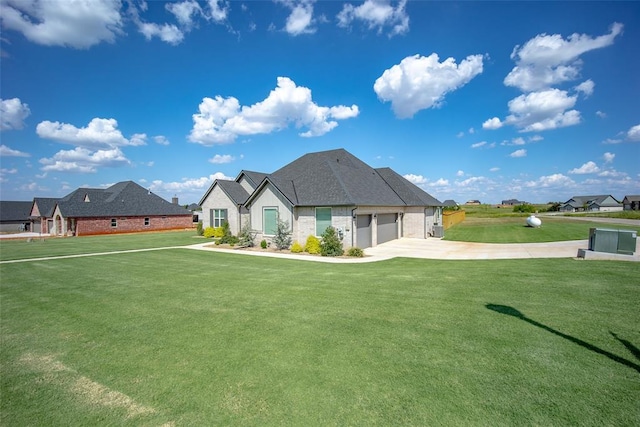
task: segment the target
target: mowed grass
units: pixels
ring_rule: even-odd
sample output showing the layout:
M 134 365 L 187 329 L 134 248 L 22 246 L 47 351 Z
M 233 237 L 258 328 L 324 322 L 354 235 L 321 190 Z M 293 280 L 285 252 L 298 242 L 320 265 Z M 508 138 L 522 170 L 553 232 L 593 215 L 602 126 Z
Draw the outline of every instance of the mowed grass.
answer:
M 528 243 L 579 240 L 585 240 L 589 238 L 589 228 L 629 229 L 639 231 L 640 227 L 634 226 L 577 220 L 561 217 L 553 217 L 541 216 L 542 225 L 539 229 L 526 226 L 526 219 L 527 215 L 519 217 L 468 217 L 461 223 L 450 228 L 445 231 L 445 240 L 487 243 Z
M 197 236 L 195 229 L 182 231 L 158 232 L 93 236 L 65 237 L 51 237 L 13 240 L 0 240 L 0 261 L 30 258 L 73 255 L 88 253 L 98 253 L 122 250 L 146 249 L 151 248 L 189 245 L 203 242 L 202 238 Z
M 441 261 L 400 259 L 368 264 L 329 264 L 177 249 L 157 251 L 1 265 L 1 380 L 0 425 L 164 425 L 168 426 L 217 425 L 481 425 L 502 426 L 525 425 L 637 425 L 640 421 L 640 286 L 637 263 L 564 260 Z

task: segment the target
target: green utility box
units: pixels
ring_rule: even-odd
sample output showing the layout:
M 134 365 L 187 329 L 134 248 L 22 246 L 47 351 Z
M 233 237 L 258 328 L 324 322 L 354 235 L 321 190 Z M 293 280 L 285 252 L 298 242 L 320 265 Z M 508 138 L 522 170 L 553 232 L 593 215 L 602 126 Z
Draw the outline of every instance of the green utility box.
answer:
M 591 228 L 589 238 L 589 250 L 600 252 L 615 253 L 622 254 L 633 255 L 636 249 L 636 244 L 637 232 L 633 230 L 623 230 L 596 228 Z

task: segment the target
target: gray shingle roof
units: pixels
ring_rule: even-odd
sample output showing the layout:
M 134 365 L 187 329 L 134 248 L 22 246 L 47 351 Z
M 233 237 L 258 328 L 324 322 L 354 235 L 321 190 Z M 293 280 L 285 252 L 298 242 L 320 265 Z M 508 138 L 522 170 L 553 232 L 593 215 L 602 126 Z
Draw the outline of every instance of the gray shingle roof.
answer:
M 385 181 L 400 197 L 404 201 L 407 206 L 444 206 L 441 202 L 388 167 L 386 168 L 379 168 L 375 169 Z
M 268 174 L 266 173 L 251 171 L 243 170 L 240 175 L 244 174 L 249 180 L 249 182 L 252 186 L 253 189 L 257 188 L 258 186 Z
M 192 214 L 182 206 L 172 204 L 130 180 L 115 184 L 107 189 L 80 188 L 60 199 L 57 203 L 63 217 L 115 217 L 159 215 L 163 216 L 186 215 Z
M 272 183 L 294 206 L 407 206 L 440 206 L 441 203 L 393 171 L 388 168 L 374 169 L 342 148 L 341 149 L 306 154 L 266 177 L 267 181 Z
M 29 221 L 32 202 L 28 201 L 0 201 L 0 221 L 3 222 Z
M 620 204 L 613 196 L 609 195 L 596 195 L 592 196 L 575 196 L 564 204 L 569 205 L 575 208 L 580 208 L 585 205 L 596 204 L 599 206 L 619 206 Z M 615 202 L 604 203 L 609 196 Z
M 250 196 L 248 192 L 243 188 L 241 184 L 235 181 L 221 180 L 216 180 L 217 185 L 225 192 L 236 205 L 241 205 L 245 203 Z
M 57 203 L 59 199 L 57 198 L 42 198 L 38 197 L 33 199 L 33 205 L 37 205 L 40 217 L 46 217 L 48 218 L 53 216 L 53 212 Z

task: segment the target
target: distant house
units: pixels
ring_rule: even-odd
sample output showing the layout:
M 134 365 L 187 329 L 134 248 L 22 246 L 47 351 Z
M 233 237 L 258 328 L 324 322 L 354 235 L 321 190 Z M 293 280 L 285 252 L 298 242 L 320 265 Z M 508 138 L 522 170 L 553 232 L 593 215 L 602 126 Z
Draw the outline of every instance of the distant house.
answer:
M 459 207 L 458 203 L 451 199 L 448 199 L 442 202 L 444 208 L 455 208 Z
M 29 216 L 30 214 L 31 202 L 27 201 L 0 201 L 0 232 L 5 233 L 10 233 L 26 231 L 30 231 L 30 220 Z
M 588 211 L 595 212 L 593 211 L 606 212 L 619 211 L 623 210 L 622 204 L 616 200 L 612 195 L 596 195 L 594 196 L 575 196 L 559 206 L 559 211 L 564 212 L 583 212 Z
M 510 199 L 506 200 L 502 200 L 502 202 L 501 204 L 505 206 L 516 206 L 521 205 L 528 204 L 528 203 L 524 201 L 520 201 L 516 199 Z
M 83 235 L 110 234 L 192 228 L 192 213 L 185 208 L 169 202 L 131 181 L 124 181 L 105 189 L 80 188 L 64 197 L 57 199 L 35 198 L 32 204 L 30 213 L 34 224 L 34 229 L 40 227 L 40 232 L 54 235 Z
M 466 205 L 479 205 L 482 203 L 478 200 L 474 200 L 476 199 L 472 200 L 468 200 L 465 204 Z
M 278 220 L 287 221 L 291 230 L 293 239 L 303 244 L 310 235 L 319 236 L 330 226 L 335 227 L 346 248 L 356 246 L 362 248 L 370 247 L 402 236 L 424 238 L 434 234 L 434 227 L 441 225 L 442 203 L 389 168 L 373 168 L 343 149 L 306 154 L 271 174 L 242 171 L 234 181 L 216 180 L 205 193 L 199 204 L 203 207 L 204 218 L 203 225 L 216 227 L 227 221 L 234 235 L 247 223 L 257 234 L 257 238 L 269 240 L 273 238 Z
M 53 213 L 56 203 L 60 199 L 56 198 L 42 198 L 38 197 L 33 199 L 30 215 L 31 225 L 31 230 L 38 233 L 49 234 L 53 227 Z
M 640 195 L 627 195 L 623 200 L 623 209 L 626 210 L 640 210 Z

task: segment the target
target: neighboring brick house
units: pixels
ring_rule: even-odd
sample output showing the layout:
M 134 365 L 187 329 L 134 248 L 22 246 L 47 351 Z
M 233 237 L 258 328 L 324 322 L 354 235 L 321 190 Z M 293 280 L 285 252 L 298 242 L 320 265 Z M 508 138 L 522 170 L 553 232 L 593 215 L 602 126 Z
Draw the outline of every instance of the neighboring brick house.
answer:
M 0 232 L 7 233 L 30 231 L 30 219 L 29 217 L 31 202 L 27 201 L 0 201 Z
M 559 211 L 564 212 L 572 212 L 595 211 L 606 212 L 619 211 L 623 210 L 622 204 L 616 200 L 612 195 L 596 195 L 594 196 L 575 196 L 559 206 Z
M 356 246 L 362 248 L 370 247 L 400 237 L 426 238 L 434 234 L 434 229 L 441 225 L 442 203 L 389 168 L 374 169 L 343 149 L 306 154 L 272 174 L 242 171 L 235 181 L 215 180 L 199 203 L 203 208 L 205 226 L 218 226 L 224 220 L 228 220 L 232 234 L 236 234 L 245 223 L 258 233 L 257 238 L 269 240 L 273 237 L 278 218 L 290 224 L 293 239 L 303 244 L 310 235 L 320 236 L 329 225 L 336 228 L 346 247 Z
M 626 210 L 640 210 L 640 195 L 627 195 L 623 200 L 623 209 Z
M 192 228 L 192 213 L 183 207 L 169 202 L 131 181 L 123 181 L 105 189 L 80 188 L 60 199 L 35 198 L 33 203 L 31 213 L 34 222 L 40 222 L 41 232 L 56 235 L 85 235 L 110 234 Z
M 58 198 L 34 198 L 32 203 L 30 215 L 31 223 L 31 230 L 38 233 L 49 234 L 53 227 L 53 214 Z

